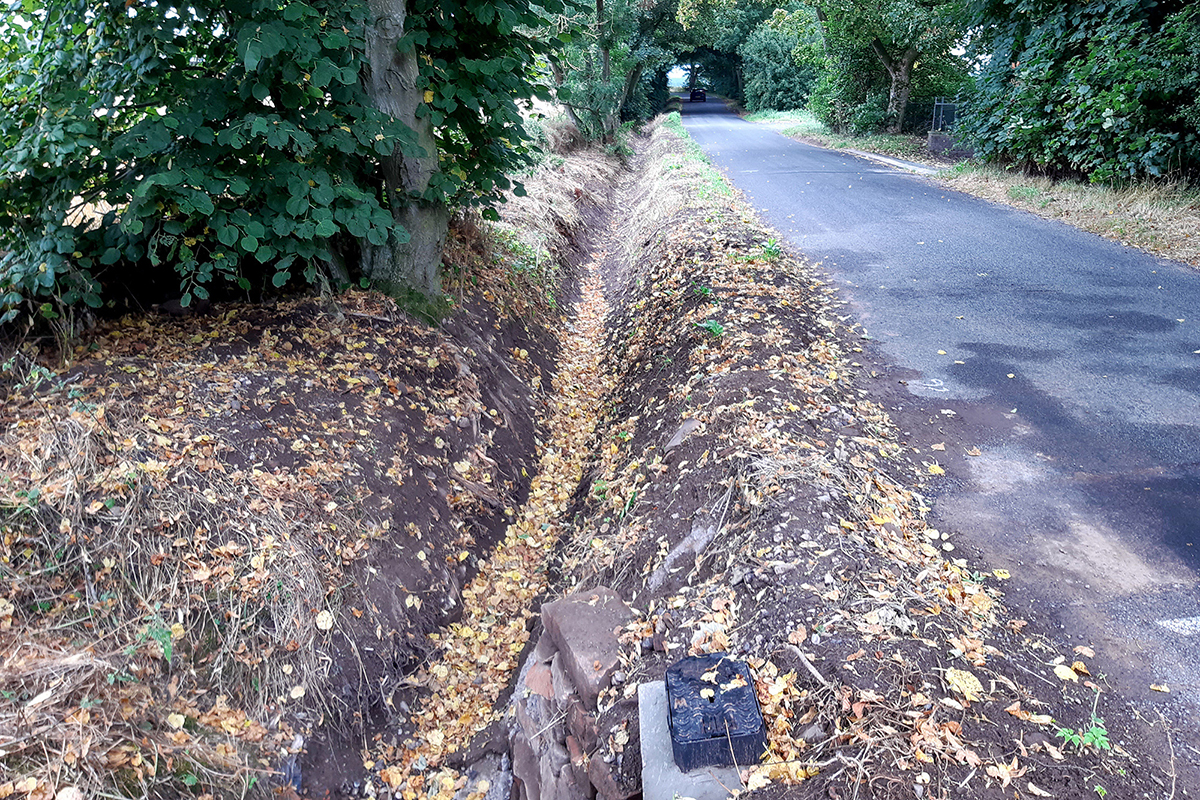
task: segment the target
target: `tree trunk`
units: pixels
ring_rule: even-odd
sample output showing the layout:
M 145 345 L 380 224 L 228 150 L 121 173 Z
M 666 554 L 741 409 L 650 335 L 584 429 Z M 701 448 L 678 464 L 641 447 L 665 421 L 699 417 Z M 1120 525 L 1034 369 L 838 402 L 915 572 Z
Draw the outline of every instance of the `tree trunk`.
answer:
M 557 58 L 551 56 L 549 63 L 556 88 L 562 88 L 566 83 L 566 76 L 562 67 Z M 586 132 L 586 127 L 573 106 L 559 98 L 558 102 L 565 109 L 570 120 L 581 133 Z
M 917 51 L 910 47 L 897 59 L 891 58 L 879 40 L 875 38 L 872 42 L 872 47 L 880 61 L 888 72 L 890 79 L 889 101 L 887 110 L 890 120 L 885 132 L 892 134 L 901 134 L 909 96 L 911 89 L 911 73 L 918 56 Z
M 604 0 L 596 0 L 595 6 L 596 12 L 597 40 L 599 44 L 601 55 L 601 82 L 606 85 L 611 79 L 611 44 L 607 30 L 605 18 Z
M 407 12 L 404 0 L 368 0 L 372 19 L 366 31 L 366 54 L 370 69 L 367 91 L 373 106 L 415 131 L 420 152 L 407 154 L 399 147 L 381 162 L 387 199 L 394 219 L 408 232 L 410 240 L 402 245 L 392 242 L 379 246 L 363 242 L 363 272 L 377 287 L 390 294 L 399 294 L 410 288 L 430 297 L 441 295 L 441 261 L 450 215 L 449 209 L 442 203 L 430 203 L 419 199 L 438 168 L 437 148 L 430 117 L 418 119 L 416 113 L 424 99 L 418 84 L 419 70 L 418 55 L 413 47 L 402 51 L 396 46 L 404 34 Z
M 628 74 L 624 82 L 614 115 L 614 131 L 619 128 L 621 112 L 624 110 L 639 82 L 643 73 L 643 67 L 642 63 L 638 63 Z

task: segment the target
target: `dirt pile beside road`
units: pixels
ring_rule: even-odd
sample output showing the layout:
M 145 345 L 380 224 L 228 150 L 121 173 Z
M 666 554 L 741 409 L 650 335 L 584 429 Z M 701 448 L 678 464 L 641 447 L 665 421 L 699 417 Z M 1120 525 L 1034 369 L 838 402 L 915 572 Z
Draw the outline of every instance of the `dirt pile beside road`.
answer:
M 919 481 L 943 472 L 936 458 L 912 459 L 887 412 L 861 389 L 860 332 L 814 269 L 782 252 L 669 118 L 651 136 L 640 181 L 618 205 L 631 210 L 618 224 L 628 252 L 610 252 L 606 267 L 613 304 L 606 357 L 616 387 L 592 442 L 594 464 L 578 494 L 574 537 L 562 546 L 560 592 L 611 586 L 640 616 L 625 632 L 621 681 L 600 695 L 600 746 L 631 792 L 640 780 L 636 713 L 630 705 L 639 684 L 661 676 L 682 655 L 724 651 L 749 660 L 770 731 L 770 750 L 764 762 L 743 772 L 744 787 L 768 796 L 863 797 L 1155 796 L 1171 786 L 1169 767 L 1140 751 L 1124 722 L 1107 716 L 1113 705 L 1087 647 L 1061 646 L 1004 606 L 1005 570 L 978 563 L 925 521 Z

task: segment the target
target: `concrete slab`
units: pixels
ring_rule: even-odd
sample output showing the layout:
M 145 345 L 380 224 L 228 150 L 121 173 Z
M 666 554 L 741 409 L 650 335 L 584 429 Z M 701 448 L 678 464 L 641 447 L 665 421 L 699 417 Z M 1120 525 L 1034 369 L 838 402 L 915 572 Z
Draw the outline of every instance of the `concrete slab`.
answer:
M 639 684 L 638 691 L 643 793 L 644 800 L 675 800 L 680 797 L 695 800 L 727 800 L 735 790 L 740 790 L 742 785 L 738 771 L 735 767 L 707 767 L 688 773 L 681 772 L 674 762 L 668 719 L 667 695 L 664 681 Z

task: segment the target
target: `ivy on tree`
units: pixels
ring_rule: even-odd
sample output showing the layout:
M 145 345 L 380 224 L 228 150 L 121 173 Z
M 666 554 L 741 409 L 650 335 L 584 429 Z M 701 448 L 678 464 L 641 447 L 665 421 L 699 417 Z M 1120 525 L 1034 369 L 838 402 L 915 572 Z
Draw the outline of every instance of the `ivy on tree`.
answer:
M 1118 0 L 1084 4 L 1047 0 L 967 0 L 962 11 L 964 23 L 978 32 L 972 43 L 982 67 L 964 109 L 960 109 L 960 128 L 985 159 L 1014 162 L 1054 175 L 1083 175 L 1095 181 L 1153 178 L 1170 174 L 1195 176 L 1200 165 L 1200 8 L 1185 0 Z
M 494 204 L 511 185 L 505 175 L 528 158 L 517 101 L 548 92 L 534 80 L 536 62 L 551 53 L 554 40 L 536 40 L 524 33 L 563 9 L 561 3 L 370 0 L 170 5 L 128 0 L 24 0 L 9 7 L 0 68 L 0 321 L 10 321 L 32 306 L 48 316 L 78 303 L 94 307 L 138 293 L 140 285 L 178 283 L 186 304 L 225 282 L 245 290 L 281 287 L 296 279 L 313 283 L 322 272 L 338 284 L 367 278 L 396 291 L 438 292 L 437 262 L 451 208 Z

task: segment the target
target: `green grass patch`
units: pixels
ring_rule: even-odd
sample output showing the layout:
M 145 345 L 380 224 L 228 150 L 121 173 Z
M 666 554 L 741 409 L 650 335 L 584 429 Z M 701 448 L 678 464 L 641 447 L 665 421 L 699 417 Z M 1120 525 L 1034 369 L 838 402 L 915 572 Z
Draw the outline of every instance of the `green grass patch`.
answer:
M 732 189 L 701 149 L 690 136 L 682 124 L 679 112 L 672 112 L 665 115 L 663 125 L 682 140 L 684 145 L 683 152 L 667 156 L 663 161 L 663 170 L 681 170 L 689 166 L 696 170 L 696 186 L 698 195 L 703 199 L 714 197 L 727 197 L 732 195 Z
M 927 160 L 930 156 L 926 141 L 919 137 L 907 135 L 894 135 L 878 134 L 863 136 L 840 135 L 831 133 L 817 134 L 792 133 L 790 129 L 783 132 L 787 135 L 800 135 L 816 141 L 822 145 L 836 149 L 851 149 L 865 151 L 910 160 Z
M 795 125 L 807 126 L 812 125 L 824 129 L 824 127 L 810 111 L 800 109 L 782 111 L 774 110 L 758 111 L 746 115 L 746 121 L 768 123 L 791 123 Z
M 805 139 L 825 147 L 844 150 L 849 149 L 866 151 L 909 160 L 928 161 L 930 157 L 926 140 L 918 136 L 877 134 L 860 136 L 832 131 L 807 110 L 761 111 L 746 116 L 747 121 L 769 124 L 793 123 L 782 129 L 782 133 L 790 137 Z

